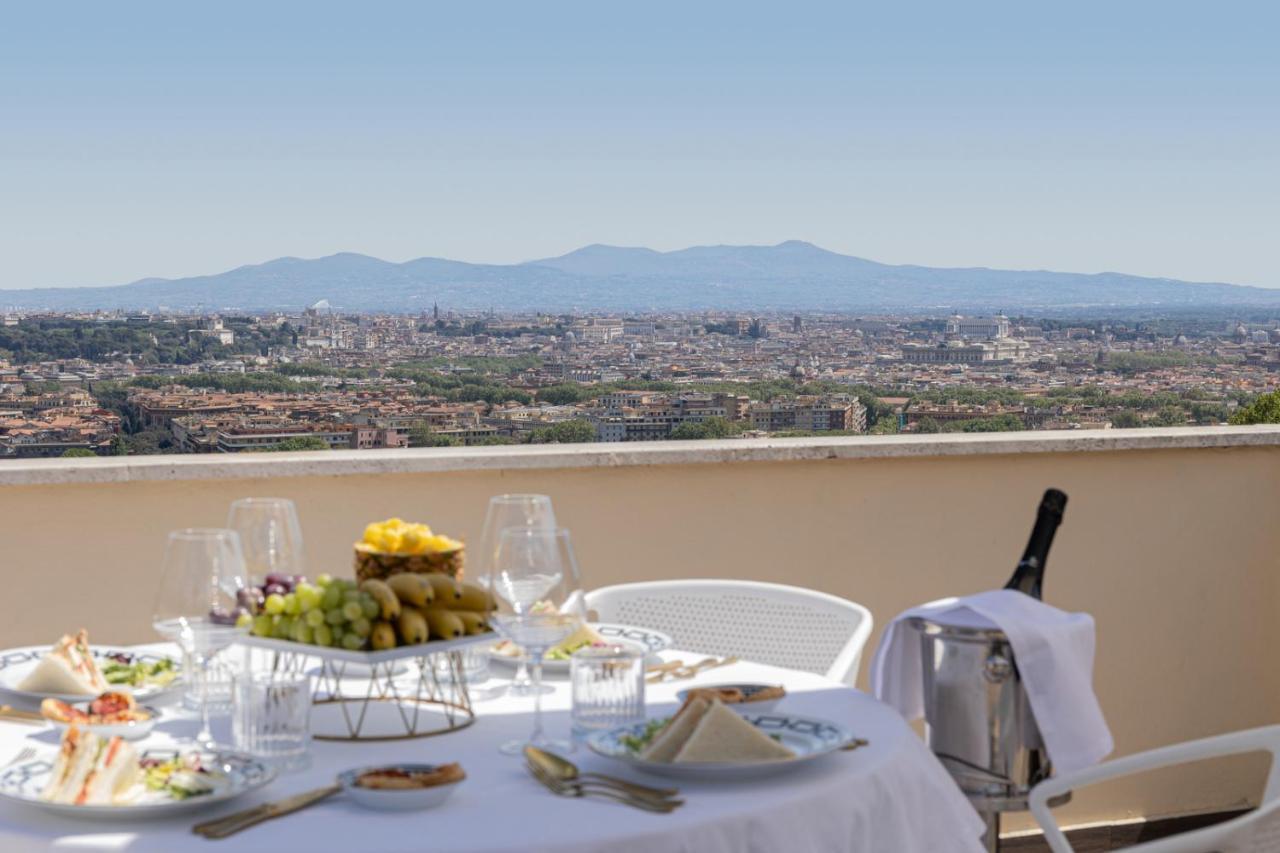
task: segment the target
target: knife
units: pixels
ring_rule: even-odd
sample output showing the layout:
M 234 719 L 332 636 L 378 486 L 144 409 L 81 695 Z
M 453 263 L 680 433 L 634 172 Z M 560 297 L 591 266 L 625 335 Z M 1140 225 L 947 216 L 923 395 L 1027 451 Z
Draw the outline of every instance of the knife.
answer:
M 332 785 L 327 787 L 308 791 L 280 801 L 259 806 L 215 820 L 193 826 L 193 832 L 211 839 L 224 838 L 264 821 L 289 814 L 319 802 L 338 792 L 342 789 L 340 785 Z

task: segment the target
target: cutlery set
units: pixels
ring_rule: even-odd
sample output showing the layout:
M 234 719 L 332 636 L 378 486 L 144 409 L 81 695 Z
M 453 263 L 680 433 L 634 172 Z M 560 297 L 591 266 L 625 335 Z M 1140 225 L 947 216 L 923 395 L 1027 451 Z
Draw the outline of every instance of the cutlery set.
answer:
M 687 667 L 681 659 L 649 667 L 645 670 L 648 675 L 646 682 L 652 684 L 662 683 L 667 680 L 685 680 L 690 679 L 702 672 L 719 667 L 731 665 L 740 661 L 736 655 L 723 658 L 707 658 Z
M 580 798 L 594 796 L 619 802 L 639 809 L 656 813 L 670 813 L 683 804 L 683 800 L 677 798 L 679 791 L 675 789 L 656 788 L 597 773 L 583 773 L 568 760 L 532 746 L 527 746 L 524 751 L 527 768 L 537 781 L 557 796 Z

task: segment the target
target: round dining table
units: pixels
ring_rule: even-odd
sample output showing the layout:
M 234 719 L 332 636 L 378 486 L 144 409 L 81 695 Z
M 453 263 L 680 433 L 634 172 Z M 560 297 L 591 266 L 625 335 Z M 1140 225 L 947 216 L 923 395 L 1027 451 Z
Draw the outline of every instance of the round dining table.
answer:
M 834 721 L 868 743 L 855 750 L 838 752 L 762 778 L 715 781 L 654 777 L 598 756 L 581 744 L 569 757 L 582 768 L 662 787 L 678 787 L 685 804 L 670 814 L 655 814 L 603 799 L 558 797 L 535 781 L 520 758 L 499 753 L 499 744 L 530 732 L 533 698 L 510 695 L 501 688 L 513 670 L 495 662 L 489 680 L 476 688 L 475 721 L 465 728 L 434 737 L 378 742 L 311 741 L 308 767 L 279 775 L 273 782 L 238 799 L 180 815 L 148 820 L 68 818 L 10 800 L 0 800 L 0 851 L 213 851 L 298 851 L 302 853 L 419 853 L 423 851 L 547 851 L 556 853 L 682 851 L 713 853 L 735 851 L 942 853 L 985 850 L 980 838 L 986 827 L 939 762 L 897 712 L 856 690 L 816 674 L 743 661 L 701 673 L 693 679 L 645 685 L 649 717 L 669 716 L 678 706 L 676 692 L 694 686 L 736 682 L 783 685 L 787 694 L 771 711 Z M 219 841 L 194 835 L 192 824 L 330 784 L 341 770 L 402 761 L 461 764 L 467 777 L 441 806 L 424 811 L 397 813 L 366 810 L 339 794 L 305 810 L 265 822 Z M 57 750 L 58 734 L 51 728 L 0 720 L 0 769 L 28 745 L 50 756 Z M 179 704 L 170 704 L 143 747 L 166 746 L 196 735 L 196 719 Z M 546 681 L 551 688 L 542 698 L 548 734 L 569 737 L 570 686 L 563 676 Z M 665 651 L 663 659 L 700 660 L 696 653 Z M 226 719 L 214 734 L 231 737 Z M 0 703 L 21 705 L 0 693 Z

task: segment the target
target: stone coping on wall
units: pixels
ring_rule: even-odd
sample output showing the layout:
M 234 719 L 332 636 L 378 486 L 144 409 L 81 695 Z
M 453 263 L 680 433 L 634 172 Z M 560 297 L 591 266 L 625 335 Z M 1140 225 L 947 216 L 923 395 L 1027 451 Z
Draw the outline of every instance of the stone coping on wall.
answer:
M 856 436 L 669 442 L 604 443 L 277 453 L 203 454 L 61 459 L 0 460 L 0 486 L 325 476 L 402 474 L 473 470 L 512 470 L 756 462 L 768 462 L 1043 453 L 1129 451 L 1212 448 L 1280 447 L 1280 425 L 1238 427 L 1210 427 L 874 436 Z

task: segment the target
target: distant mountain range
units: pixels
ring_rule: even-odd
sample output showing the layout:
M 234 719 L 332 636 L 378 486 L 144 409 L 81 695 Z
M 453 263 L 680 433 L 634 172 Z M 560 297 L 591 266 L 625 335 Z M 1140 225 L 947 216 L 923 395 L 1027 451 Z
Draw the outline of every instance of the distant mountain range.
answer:
M 429 257 L 398 263 L 347 252 L 316 259 L 282 258 L 213 275 L 174 279 L 146 279 L 120 286 L 0 290 L 0 306 L 55 310 L 118 309 L 293 310 L 325 299 L 337 310 L 419 312 L 437 303 L 446 309 L 661 311 L 712 309 L 761 312 L 775 310 L 876 312 L 977 310 L 1036 311 L 1108 311 L 1120 308 L 1174 309 L 1199 307 L 1280 306 L 1280 290 L 1216 283 L 1195 283 L 1106 272 L 1097 274 L 890 265 L 831 252 L 806 242 L 790 241 L 773 246 L 703 246 L 668 252 L 592 244 L 563 256 L 512 265 L 473 264 Z

